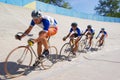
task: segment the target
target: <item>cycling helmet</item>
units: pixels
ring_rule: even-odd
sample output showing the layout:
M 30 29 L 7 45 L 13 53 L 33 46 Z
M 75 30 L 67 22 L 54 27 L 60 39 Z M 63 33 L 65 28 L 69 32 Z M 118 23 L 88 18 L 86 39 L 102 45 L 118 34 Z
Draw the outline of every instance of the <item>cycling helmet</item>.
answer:
M 92 28 L 92 26 L 90 25 L 88 25 L 87 28 Z
M 100 29 L 103 31 L 106 29 L 102 28 Z
M 70 25 L 72 26 L 77 26 L 77 22 L 76 24 L 75 22 Z
M 40 10 L 33 10 L 31 14 L 32 19 L 33 18 L 37 18 L 42 16 L 42 14 Z

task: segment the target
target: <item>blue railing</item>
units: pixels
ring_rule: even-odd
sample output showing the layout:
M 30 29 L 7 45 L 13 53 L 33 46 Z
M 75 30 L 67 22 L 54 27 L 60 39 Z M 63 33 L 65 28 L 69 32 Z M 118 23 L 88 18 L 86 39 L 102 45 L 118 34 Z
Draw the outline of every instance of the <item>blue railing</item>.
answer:
M 0 2 L 1 2 L 14 5 L 21 6 L 23 6 L 36 0 L 0 0 Z
M 36 7 L 37 9 L 41 9 L 42 11 L 54 13 L 64 15 L 75 17 L 85 19 L 89 19 L 98 21 L 111 22 L 119 22 L 120 24 L 120 18 L 109 17 L 96 15 L 83 13 L 75 11 L 76 10 L 71 10 L 59 7 L 48 4 L 43 3 L 38 1 L 36 1 Z
M 112 22 L 116 22 L 120 23 L 120 18 L 108 17 L 91 14 L 88 14 L 75 11 L 76 10 L 71 10 L 63 8 L 57 6 L 49 5 L 51 4 L 46 4 L 42 2 L 36 1 L 36 9 L 40 9 L 45 12 L 49 12 L 53 13 L 58 14 L 69 16 L 80 18 L 85 19 L 96 20 L 97 21 Z M 2 2 L 14 5 L 23 6 L 36 0 L 0 0 L 0 2 Z

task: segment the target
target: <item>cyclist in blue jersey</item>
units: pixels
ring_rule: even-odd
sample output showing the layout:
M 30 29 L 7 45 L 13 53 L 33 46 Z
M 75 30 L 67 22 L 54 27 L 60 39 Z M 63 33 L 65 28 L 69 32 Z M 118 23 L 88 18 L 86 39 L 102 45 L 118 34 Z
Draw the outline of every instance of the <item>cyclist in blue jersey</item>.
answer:
M 26 34 L 30 34 L 29 33 L 33 28 L 35 25 L 36 25 L 42 28 L 43 30 L 39 32 L 39 37 L 36 39 L 31 40 L 31 42 L 34 43 L 32 44 L 37 43 L 37 48 L 38 58 L 39 60 L 41 56 L 42 57 L 49 55 L 48 44 L 48 40 L 47 42 L 48 38 L 49 37 L 55 35 L 57 32 L 57 25 L 56 27 L 57 23 L 56 20 L 53 18 L 49 16 L 42 15 L 41 11 L 39 10 L 33 10 L 31 14 L 32 19 L 30 25 L 26 31 L 25 31 L 23 35 L 19 36 L 15 36 L 17 40 L 18 39 L 21 40 Z M 44 51 L 42 51 L 42 44 L 44 47 Z
M 81 38 L 81 34 L 80 30 L 77 26 L 77 22 L 76 24 L 75 22 L 71 24 L 71 27 L 69 33 L 66 37 L 63 38 L 63 41 L 65 41 L 69 36 L 72 41 L 73 38 L 77 38 L 75 40 L 75 48 L 74 46 L 72 53 L 73 51 L 73 55 L 76 55 L 76 51 L 78 50 L 78 42 Z
M 86 39 L 89 39 L 89 45 L 88 50 L 91 46 L 93 37 L 95 33 L 94 30 L 93 30 L 91 25 L 88 25 L 87 28 L 83 34 L 84 35 L 86 36 Z
M 103 45 L 105 39 L 108 35 L 104 28 L 101 28 L 101 30 L 99 32 L 97 36 L 96 39 L 100 36 L 99 40 L 98 41 L 99 41 L 99 45 L 98 46 L 100 47 L 101 46 Z M 101 36 L 100 35 L 101 35 Z

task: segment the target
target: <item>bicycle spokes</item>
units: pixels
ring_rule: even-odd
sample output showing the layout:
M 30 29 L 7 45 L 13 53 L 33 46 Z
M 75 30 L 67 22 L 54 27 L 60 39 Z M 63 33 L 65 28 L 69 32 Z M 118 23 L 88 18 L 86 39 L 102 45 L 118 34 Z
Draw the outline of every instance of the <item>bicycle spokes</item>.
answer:
M 30 50 L 28 50 L 30 49 L 25 46 L 21 46 L 19 47 L 18 47 L 12 50 L 7 57 L 5 61 L 5 65 L 4 63 L 5 66 L 4 69 L 7 75 L 14 77 L 20 76 L 20 75 L 24 74 L 24 73 L 26 70 L 26 68 L 27 70 L 30 65 L 32 60 L 32 55 Z
M 21 54 L 21 57 L 17 60 L 18 64 L 22 64 L 22 63 L 25 59 L 28 52 L 28 49 L 24 48 L 26 49 L 22 52 L 24 53 L 21 52 L 22 56 Z

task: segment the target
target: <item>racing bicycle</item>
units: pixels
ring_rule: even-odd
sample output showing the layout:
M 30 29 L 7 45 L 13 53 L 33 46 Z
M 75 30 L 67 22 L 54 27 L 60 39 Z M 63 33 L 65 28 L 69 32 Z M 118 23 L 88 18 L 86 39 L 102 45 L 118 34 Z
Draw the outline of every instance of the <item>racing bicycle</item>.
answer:
M 8 55 L 5 60 L 4 66 L 4 70 L 6 74 L 6 76 L 10 77 L 14 78 L 12 77 L 17 77 L 22 75 L 26 73 L 26 70 L 27 72 L 30 68 L 33 60 L 37 59 L 38 57 L 32 46 L 31 46 L 28 44 L 24 46 L 19 46 L 13 49 Z M 49 44 L 49 55 L 43 59 L 40 59 L 40 62 L 38 66 L 45 70 L 50 68 L 55 64 L 57 60 L 58 52 L 57 48 L 54 46 L 50 46 Z M 17 34 L 17 35 L 24 34 L 20 32 L 18 33 Z M 30 36 L 32 35 L 27 35 Z M 34 57 L 35 55 L 35 58 Z

